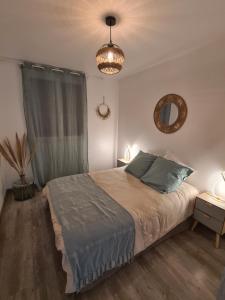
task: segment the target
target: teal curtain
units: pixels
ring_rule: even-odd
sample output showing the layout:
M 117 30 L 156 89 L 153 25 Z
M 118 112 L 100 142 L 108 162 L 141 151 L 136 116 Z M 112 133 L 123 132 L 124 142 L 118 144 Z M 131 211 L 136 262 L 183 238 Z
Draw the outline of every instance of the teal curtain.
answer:
M 22 73 L 24 100 L 24 109 L 27 127 L 27 131 L 30 148 L 35 146 L 35 155 L 32 162 L 32 166 L 35 182 L 39 186 L 44 186 L 49 180 L 63 176 L 87 172 L 88 168 L 87 129 L 87 108 L 86 85 L 85 75 L 80 72 L 76 72 L 65 69 L 57 69 L 50 66 L 40 66 L 30 63 L 24 63 L 21 67 Z

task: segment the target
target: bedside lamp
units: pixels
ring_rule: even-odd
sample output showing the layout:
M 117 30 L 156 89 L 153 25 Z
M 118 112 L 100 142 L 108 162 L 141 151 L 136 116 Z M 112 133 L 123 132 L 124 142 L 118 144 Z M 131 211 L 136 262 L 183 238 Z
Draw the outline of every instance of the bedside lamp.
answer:
M 117 161 L 117 167 L 121 167 L 129 164 L 131 160 L 133 160 L 136 155 L 137 155 L 139 151 L 139 147 L 135 144 L 131 146 L 129 145 L 127 145 L 124 152 L 124 158 L 118 158 Z
M 133 144 L 132 146 L 128 145 L 126 146 L 124 154 L 124 159 L 128 162 L 132 160 L 133 160 L 133 159 L 138 153 L 140 149 L 139 148 L 137 144 Z
M 219 201 L 225 202 L 225 171 L 221 172 L 222 171 L 218 172 L 216 178 L 213 190 L 213 192 L 208 192 L 208 194 L 212 196 Z
M 125 150 L 124 155 L 124 157 L 125 161 L 129 162 L 131 159 L 131 150 L 129 145 L 128 145 Z
M 222 177 L 225 182 L 225 171 L 224 171 L 222 172 L 221 173 Z

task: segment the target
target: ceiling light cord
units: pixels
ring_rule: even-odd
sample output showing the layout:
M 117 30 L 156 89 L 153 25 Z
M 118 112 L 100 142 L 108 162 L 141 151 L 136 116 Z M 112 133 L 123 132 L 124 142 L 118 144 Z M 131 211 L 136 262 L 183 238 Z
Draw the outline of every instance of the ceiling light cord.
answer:
M 111 21 L 110 23 L 110 45 L 112 44 L 111 31 L 111 27 L 112 29 L 111 25 Z

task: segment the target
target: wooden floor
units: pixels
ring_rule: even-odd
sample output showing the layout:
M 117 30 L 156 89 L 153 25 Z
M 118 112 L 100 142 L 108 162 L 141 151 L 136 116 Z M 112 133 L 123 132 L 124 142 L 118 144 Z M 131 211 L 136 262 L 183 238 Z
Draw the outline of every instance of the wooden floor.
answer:
M 47 203 L 44 199 L 39 196 L 31 200 L 23 202 L 17 202 L 13 200 L 12 196 L 8 195 L 0 220 L 0 300 L 46 300 L 72 299 L 83 300 L 134 300 L 144 299 L 153 300 L 168 299 L 177 300 L 214 299 L 219 285 L 221 275 L 225 265 L 225 239 L 222 240 L 221 249 L 214 249 L 212 242 L 213 234 L 202 226 L 198 226 L 195 232 L 186 231 L 166 241 L 139 257 L 131 264 L 124 267 L 115 274 L 91 290 L 78 296 L 72 295 L 68 296 L 64 295 L 65 282 L 66 278 L 61 266 L 60 256 L 54 245 L 54 235 Z

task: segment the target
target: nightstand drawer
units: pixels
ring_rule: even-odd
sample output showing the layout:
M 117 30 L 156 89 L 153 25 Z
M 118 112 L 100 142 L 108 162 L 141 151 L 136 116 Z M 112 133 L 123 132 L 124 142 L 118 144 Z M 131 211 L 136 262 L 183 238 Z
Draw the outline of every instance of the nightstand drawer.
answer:
M 222 209 L 210 203 L 199 198 L 197 198 L 196 201 L 196 208 L 203 212 L 204 212 L 210 216 L 212 216 L 217 219 L 222 221 L 223 222 L 224 222 L 225 216 L 225 210 Z
M 194 212 L 194 218 L 198 221 L 206 226 L 211 229 L 218 233 L 221 233 L 223 228 L 223 222 L 218 220 L 211 216 L 197 209 L 195 209 Z

